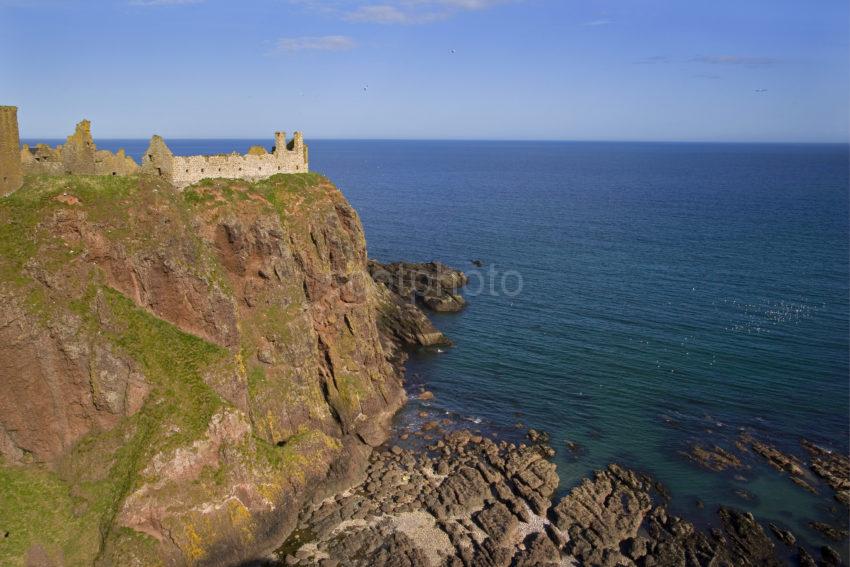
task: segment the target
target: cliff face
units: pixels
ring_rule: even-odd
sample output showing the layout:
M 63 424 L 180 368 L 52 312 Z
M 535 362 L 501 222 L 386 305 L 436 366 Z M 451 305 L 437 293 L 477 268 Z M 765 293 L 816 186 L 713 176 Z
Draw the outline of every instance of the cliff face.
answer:
M 383 441 L 388 420 L 405 400 L 400 378 L 389 360 L 393 350 L 378 331 L 388 294 L 368 276 L 364 235 L 357 215 L 336 188 L 318 174 L 281 175 L 253 184 L 225 180 L 207 181 L 179 193 L 158 181 L 135 177 L 30 177 L 20 191 L 0 201 L 0 381 L 5 387 L 0 403 L 0 531 L 9 533 L 0 546 L 0 563 L 14 565 L 38 560 L 46 564 L 233 564 L 273 547 L 293 528 L 298 508 L 308 499 L 320 498 L 351 482 L 361 471 L 371 446 Z

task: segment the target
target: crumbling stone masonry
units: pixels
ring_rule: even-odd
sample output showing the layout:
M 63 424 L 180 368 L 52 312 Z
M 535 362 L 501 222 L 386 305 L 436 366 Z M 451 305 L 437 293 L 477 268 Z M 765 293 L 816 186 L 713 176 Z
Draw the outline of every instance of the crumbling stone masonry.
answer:
M 115 153 L 97 149 L 91 134 L 91 125 L 88 120 L 84 120 L 76 125 L 75 132 L 66 139 L 66 143 L 52 148 L 45 144 L 39 144 L 32 148 L 26 145 L 20 151 L 20 161 L 24 173 L 28 175 L 42 174 L 47 175 L 77 174 L 82 175 L 128 175 L 136 172 L 139 168 L 135 161 L 126 155 L 123 149 Z
M 255 181 L 280 173 L 302 173 L 308 171 L 308 149 L 300 132 L 296 132 L 292 140 L 287 144 L 285 132 L 276 132 L 275 137 L 275 145 L 270 154 L 265 148 L 253 146 L 246 155 L 240 155 L 236 153 L 204 156 L 175 156 L 160 136 L 154 136 L 142 159 L 141 169 L 143 173 L 163 178 L 177 188 L 182 189 L 205 178 L 229 178 Z
M 97 149 L 91 134 L 91 123 L 86 119 L 77 124 L 74 133 L 67 138 L 65 143 L 52 148 L 46 144 L 38 144 L 34 147 L 20 146 L 16 106 L 0 106 L 0 197 L 13 192 L 23 184 L 23 175 L 130 175 L 140 171 L 139 165 L 122 150 L 115 153 Z M 175 156 L 160 136 L 154 136 L 142 160 L 141 172 L 164 179 L 179 190 L 206 178 L 226 178 L 256 181 L 280 173 L 308 173 L 308 150 L 299 131 L 288 144 L 285 132 L 276 132 L 275 145 L 271 153 L 261 146 L 253 146 L 246 155 L 228 154 L 204 156 Z
M 17 117 L 17 108 L 13 106 L 0 106 L 0 196 L 7 195 L 15 191 L 22 185 L 23 175 L 19 155 L 20 144 Z

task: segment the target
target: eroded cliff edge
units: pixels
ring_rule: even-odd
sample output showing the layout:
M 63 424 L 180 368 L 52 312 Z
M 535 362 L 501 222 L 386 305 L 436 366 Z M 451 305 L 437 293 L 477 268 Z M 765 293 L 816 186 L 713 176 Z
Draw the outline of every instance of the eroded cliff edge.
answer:
M 364 234 L 357 215 L 334 185 L 318 174 L 278 175 L 262 182 L 205 181 L 181 193 L 145 177 L 29 177 L 21 191 L 0 200 L 0 381 L 5 389 L 0 399 L 0 522 L 6 535 L 0 549 L 1 564 L 235 564 L 277 545 L 293 526 L 302 504 L 347 486 L 363 471 L 372 447 L 384 441 L 388 420 L 405 400 L 394 345 L 380 329 L 393 305 L 386 289 L 374 283 L 368 273 Z M 427 330 L 412 329 L 409 340 L 440 341 Z

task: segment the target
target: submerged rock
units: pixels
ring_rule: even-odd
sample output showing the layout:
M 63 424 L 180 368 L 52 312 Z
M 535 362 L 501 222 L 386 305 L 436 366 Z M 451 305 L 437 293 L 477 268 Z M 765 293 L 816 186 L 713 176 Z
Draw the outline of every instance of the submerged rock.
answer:
M 835 567 L 843 565 L 840 555 L 834 549 L 829 546 L 822 546 L 820 550 L 822 559 L 822 565 L 830 567 Z
M 780 527 L 773 523 L 769 523 L 769 527 L 779 540 L 785 544 L 789 546 L 794 546 L 796 543 L 796 538 L 793 533 L 789 530 L 784 529 Z
M 840 454 L 803 439 L 802 444 L 812 459 L 810 467 L 813 472 L 826 481 L 829 486 L 835 491 L 835 498 L 846 506 L 850 506 L 850 458 L 846 455 Z
M 705 468 L 715 471 L 722 471 L 728 468 L 739 469 L 744 468 L 743 464 L 737 456 L 716 445 L 708 450 L 698 444 L 694 444 L 688 452 L 682 454 Z
M 823 522 L 809 522 L 809 526 L 826 536 L 826 537 L 835 541 L 842 541 L 850 537 L 850 532 L 846 529 L 833 526 Z
M 742 436 L 742 442 L 746 443 L 751 447 L 754 452 L 762 457 L 774 468 L 779 471 L 798 477 L 804 476 L 804 471 L 802 463 L 794 456 L 785 454 L 773 446 L 759 441 L 747 436 Z

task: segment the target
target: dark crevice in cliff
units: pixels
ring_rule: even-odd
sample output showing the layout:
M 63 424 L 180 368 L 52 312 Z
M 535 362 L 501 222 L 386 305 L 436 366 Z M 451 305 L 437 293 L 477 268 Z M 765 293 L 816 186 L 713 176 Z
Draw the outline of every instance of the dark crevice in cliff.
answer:
M 337 395 L 339 391 L 336 379 L 334 365 L 328 345 L 319 337 L 317 340 L 318 348 L 322 355 L 324 363 L 322 370 L 323 379 L 321 382 L 321 387 L 324 399 L 328 407 L 331 414 L 343 433 L 348 433 L 347 428 L 341 415 L 334 402 L 330 389 L 329 381 L 333 382 L 333 387 Z

